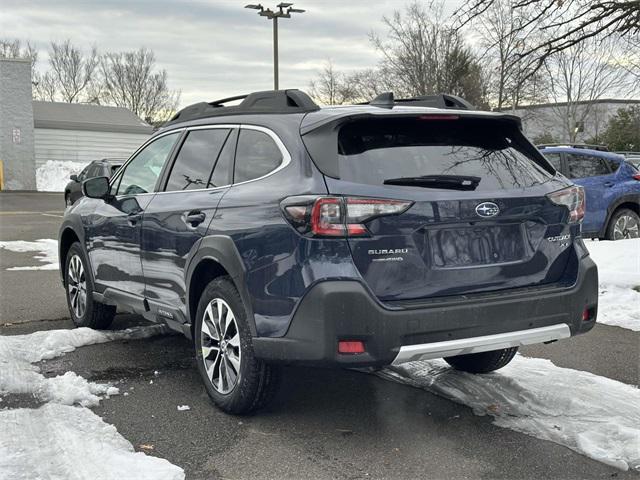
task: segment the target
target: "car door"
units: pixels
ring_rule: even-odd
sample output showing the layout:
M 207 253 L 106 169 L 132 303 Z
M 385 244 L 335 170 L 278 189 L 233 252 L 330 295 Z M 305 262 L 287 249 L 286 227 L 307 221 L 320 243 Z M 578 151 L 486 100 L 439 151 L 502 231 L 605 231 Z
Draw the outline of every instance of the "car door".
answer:
M 111 193 L 114 197 L 108 201 L 100 202 L 89 219 L 87 227 L 87 242 L 97 291 L 102 292 L 110 288 L 110 295 L 117 295 L 122 303 L 141 304 L 144 294 L 144 283 L 140 255 L 141 226 L 144 211 L 155 194 L 157 184 L 164 165 L 182 132 L 172 132 L 156 138 L 139 150 L 111 182 Z
M 183 138 L 172 166 L 166 172 L 162 187 L 146 208 L 142 224 L 142 267 L 146 283 L 146 295 L 151 311 L 164 318 L 185 321 L 179 317 L 186 311 L 186 295 L 185 272 L 190 258 L 197 248 L 197 242 L 206 233 L 220 200 L 230 185 L 238 129 L 227 126 L 208 126 L 188 130 Z
M 606 221 L 607 209 L 613 193 L 612 188 L 615 184 L 615 177 L 606 161 L 602 158 L 591 154 L 573 153 L 566 153 L 567 169 L 567 176 L 577 184 L 584 187 L 586 200 L 586 210 L 582 228 L 585 233 L 593 234 L 599 232 Z

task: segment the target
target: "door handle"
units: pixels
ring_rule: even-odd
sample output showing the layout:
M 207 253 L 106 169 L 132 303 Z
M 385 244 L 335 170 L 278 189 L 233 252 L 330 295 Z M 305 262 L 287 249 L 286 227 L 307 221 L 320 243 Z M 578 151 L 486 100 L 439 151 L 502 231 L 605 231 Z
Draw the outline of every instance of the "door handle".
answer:
M 614 183 L 610 181 L 606 181 L 605 183 L 604 181 L 604 186 L 608 187 L 612 187 L 614 184 Z
M 192 227 L 196 227 L 205 220 L 206 216 L 205 213 L 198 211 L 192 211 L 187 213 L 184 219 L 185 223 L 186 223 Z
M 127 221 L 130 226 L 135 226 L 138 221 L 140 220 L 142 215 L 139 213 L 132 213 L 127 216 Z

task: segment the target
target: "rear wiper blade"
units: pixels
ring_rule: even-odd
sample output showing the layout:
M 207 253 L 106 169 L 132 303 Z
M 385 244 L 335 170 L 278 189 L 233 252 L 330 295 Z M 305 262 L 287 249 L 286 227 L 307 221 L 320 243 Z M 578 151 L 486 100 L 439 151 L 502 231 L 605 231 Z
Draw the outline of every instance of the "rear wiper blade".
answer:
M 473 176 L 453 175 L 424 175 L 426 176 L 407 177 L 403 177 L 387 179 L 382 182 L 386 185 L 417 186 L 421 187 L 469 191 L 475 190 L 481 181 L 480 177 Z

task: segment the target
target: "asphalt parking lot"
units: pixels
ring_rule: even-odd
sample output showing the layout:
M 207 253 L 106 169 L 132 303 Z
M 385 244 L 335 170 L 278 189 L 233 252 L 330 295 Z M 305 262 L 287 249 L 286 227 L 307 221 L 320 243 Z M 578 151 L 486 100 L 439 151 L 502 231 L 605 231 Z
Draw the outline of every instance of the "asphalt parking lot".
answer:
M 93 411 L 111 424 L 138 449 L 166 459 L 184 469 L 188 479 L 231 478 L 524 478 L 531 479 L 638 478 L 637 472 L 624 472 L 588 458 L 559 445 L 493 425 L 490 416 L 475 416 L 470 409 L 427 392 L 364 373 L 342 370 L 286 368 L 280 392 L 271 407 L 250 417 L 227 416 L 211 405 L 196 371 L 190 341 L 176 334 L 140 340 L 118 341 L 84 347 L 39 365 L 46 376 L 55 376 L 71 370 L 89 380 L 112 383 L 128 394 L 105 399 Z M 33 254 L 2 251 L 0 262 L 0 335 L 14 335 L 49 329 L 72 328 L 57 270 L 9 271 L 10 266 L 33 264 Z M 634 385 L 639 384 L 640 332 L 599 324 L 590 334 L 550 345 L 524 348 L 523 355 L 551 359 L 556 365 L 589 372 Z M 64 207 L 60 194 L 0 193 L 0 241 L 55 239 Z M 2 404 L 2 408 L 33 407 L 33 400 L 19 396 L 7 396 Z M 134 315 L 118 315 L 114 329 L 145 322 Z M 178 411 L 177 405 L 189 405 L 190 410 Z

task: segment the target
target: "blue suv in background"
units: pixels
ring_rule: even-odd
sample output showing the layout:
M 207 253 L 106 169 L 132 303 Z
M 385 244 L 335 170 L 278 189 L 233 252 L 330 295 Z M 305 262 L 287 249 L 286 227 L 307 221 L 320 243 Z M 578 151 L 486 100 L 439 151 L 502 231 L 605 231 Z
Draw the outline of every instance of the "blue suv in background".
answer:
M 584 212 L 584 191 L 559 174 L 522 133 L 520 119 L 507 114 L 475 111 L 461 99 L 446 95 L 399 100 L 386 93 L 364 105 L 321 108 L 300 90 L 262 92 L 186 107 L 135 152 L 111 180 L 101 176 L 83 181 L 84 197 L 66 210 L 59 237 L 61 271 L 71 317 L 76 325 L 106 329 L 118 308 L 139 313 L 149 320 L 162 322 L 192 339 L 198 369 L 210 398 L 225 411 L 242 414 L 263 406 L 275 393 L 282 363 L 339 367 L 377 367 L 422 359 L 443 358 L 456 369 L 476 373 L 491 372 L 509 363 L 520 345 L 551 342 L 589 331 L 596 322 L 598 295 L 597 269 L 580 237 L 580 225 Z
M 540 148 L 543 154 L 558 171 L 578 185 L 584 186 L 586 197 L 586 210 L 582 226 L 583 236 L 588 237 L 613 240 L 628 238 L 638 238 L 640 233 L 640 173 L 633 164 L 629 162 L 621 155 L 604 151 L 586 148 L 577 148 L 569 146 L 555 146 Z

